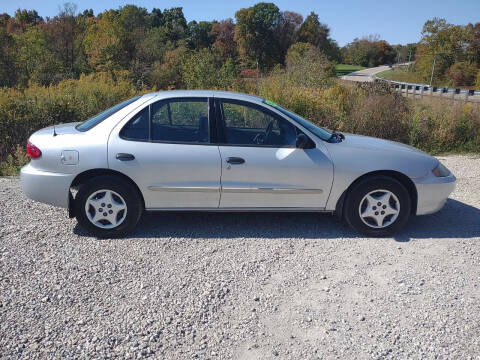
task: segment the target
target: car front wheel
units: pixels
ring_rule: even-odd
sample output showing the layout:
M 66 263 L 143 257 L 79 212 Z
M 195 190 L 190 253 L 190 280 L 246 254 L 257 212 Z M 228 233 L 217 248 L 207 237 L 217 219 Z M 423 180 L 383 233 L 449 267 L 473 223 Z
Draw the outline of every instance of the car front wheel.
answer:
M 348 224 L 353 228 L 363 234 L 376 237 L 384 236 L 388 236 L 394 233 L 404 226 L 408 220 L 411 210 L 411 198 L 406 188 L 398 180 L 384 176 L 377 176 L 362 180 L 351 189 L 346 199 L 345 208 L 345 217 Z
M 89 180 L 80 186 L 79 190 L 75 199 L 75 212 L 77 220 L 84 229 L 95 236 L 102 238 L 112 238 L 124 236 L 135 227 L 141 216 L 142 212 L 142 204 L 135 188 L 121 178 L 113 176 L 101 176 Z

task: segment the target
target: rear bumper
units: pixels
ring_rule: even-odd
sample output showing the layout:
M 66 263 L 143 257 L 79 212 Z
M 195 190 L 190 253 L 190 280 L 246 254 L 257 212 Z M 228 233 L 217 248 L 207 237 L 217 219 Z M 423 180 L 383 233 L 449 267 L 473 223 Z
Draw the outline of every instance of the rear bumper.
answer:
M 43 171 L 33 168 L 30 163 L 21 169 L 20 177 L 22 189 L 26 196 L 31 199 L 40 202 L 64 208 L 68 208 L 70 186 L 75 176 L 74 174 L 55 173 L 51 172 Z
M 417 215 L 425 215 L 434 213 L 440 210 L 446 202 L 450 194 L 454 191 L 456 184 L 456 177 L 452 174 L 446 177 L 435 177 L 433 174 L 414 182 L 417 189 L 418 198 L 417 209 Z

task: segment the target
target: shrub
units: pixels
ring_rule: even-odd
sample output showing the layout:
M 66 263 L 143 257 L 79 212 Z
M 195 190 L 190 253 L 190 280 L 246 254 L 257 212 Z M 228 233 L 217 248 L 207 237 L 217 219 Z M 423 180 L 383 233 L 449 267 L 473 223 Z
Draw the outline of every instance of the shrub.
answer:
M 315 46 L 307 43 L 295 43 L 289 49 L 286 58 L 286 70 L 285 74 L 291 83 L 299 86 L 320 87 L 325 87 L 331 84 L 331 81 L 336 74 L 335 63 L 328 60 L 326 56 Z
M 475 77 L 478 71 L 476 64 L 472 63 L 464 62 L 456 62 L 448 69 L 445 74 L 445 78 L 449 80 L 453 86 L 469 86 L 474 85 L 475 81 Z
M 231 59 L 227 59 L 223 64 L 217 59 L 215 57 L 211 50 L 204 48 L 185 57 L 182 66 L 182 74 L 186 87 L 190 89 L 229 89 L 238 77 L 239 73 L 238 65 Z
M 23 147 L 17 146 L 16 150 L 13 155 L 8 155 L 5 161 L 0 161 L 0 176 L 10 176 L 15 175 L 19 172 L 21 167 L 28 163 L 29 159 Z
M 126 79 L 127 74 L 119 72 L 111 74 L 99 73 L 95 75 L 81 76 L 79 80 L 64 80 L 55 85 L 44 87 L 33 83 L 23 91 L 11 88 L 0 88 L 0 137 L 2 141 L 0 145 L 0 161 L 6 161 L 8 155 L 13 153 L 19 144 L 23 145 L 31 134 L 41 128 L 55 124 L 68 122 L 83 121 L 94 115 L 119 102 L 135 95 L 135 89 Z

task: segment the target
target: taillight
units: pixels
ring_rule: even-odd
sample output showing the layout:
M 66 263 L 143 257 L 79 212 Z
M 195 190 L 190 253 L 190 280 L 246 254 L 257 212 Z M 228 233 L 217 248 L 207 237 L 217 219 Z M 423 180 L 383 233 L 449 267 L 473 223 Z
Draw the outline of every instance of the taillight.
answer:
M 27 154 L 31 159 L 35 159 L 40 157 L 42 154 L 41 150 L 30 142 L 31 141 L 27 141 L 26 150 L 27 150 Z

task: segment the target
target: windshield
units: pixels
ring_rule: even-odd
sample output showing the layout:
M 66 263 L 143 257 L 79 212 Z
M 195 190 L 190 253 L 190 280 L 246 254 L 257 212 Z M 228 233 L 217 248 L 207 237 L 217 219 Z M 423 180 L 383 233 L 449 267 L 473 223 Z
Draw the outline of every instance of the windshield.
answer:
M 81 124 L 77 125 L 76 129 L 80 131 L 87 131 L 100 123 L 118 111 L 140 98 L 140 95 L 130 99 L 116 105 L 104 111 L 89 119 Z
M 305 119 L 294 113 L 287 110 L 283 108 L 271 101 L 265 99 L 264 103 L 273 107 L 304 127 L 323 140 L 327 141 L 332 137 L 332 133 L 325 129 L 321 127 L 317 126 Z

